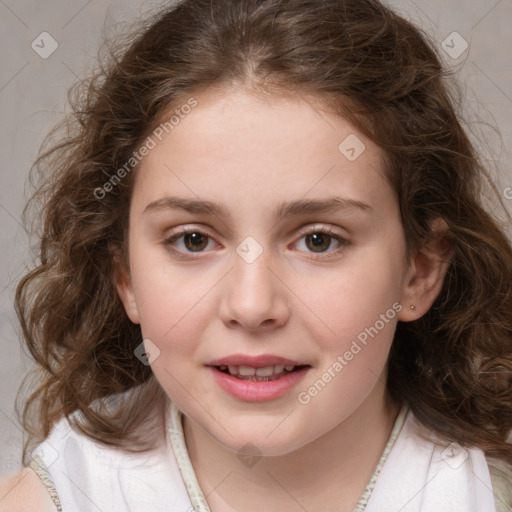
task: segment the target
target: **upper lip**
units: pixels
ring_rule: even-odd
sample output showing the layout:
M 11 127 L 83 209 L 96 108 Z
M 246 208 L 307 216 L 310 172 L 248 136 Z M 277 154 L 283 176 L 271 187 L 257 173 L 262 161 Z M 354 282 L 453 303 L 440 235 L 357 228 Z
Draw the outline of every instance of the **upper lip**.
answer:
M 297 361 L 274 355 L 267 354 L 255 356 L 251 356 L 240 354 L 236 354 L 213 360 L 208 363 L 209 366 L 247 366 L 256 368 L 277 365 L 292 365 L 296 366 L 305 364 L 297 362 Z

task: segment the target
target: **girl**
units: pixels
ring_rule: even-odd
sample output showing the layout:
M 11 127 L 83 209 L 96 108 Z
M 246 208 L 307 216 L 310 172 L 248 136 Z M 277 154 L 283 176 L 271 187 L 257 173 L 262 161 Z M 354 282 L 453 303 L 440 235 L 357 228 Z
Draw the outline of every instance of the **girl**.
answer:
M 40 383 L 27 401 L 22 419 L 30 436 L 24 452 L 25 470 L 4 485 L 3 510 L 121 511 L 420 511 L 495 512 L 512 508 L 512 447 L 507 437 L 512 427 L 512 247 L 498 222 L 481 206 L 481 189 L 487 176 L 455 112 L 439 57 L 419 30 L 375 0 L 184 0 L 157 13 L 97 72 L 74 101 L 74 114 L 65 137 L 37 158 L 36 164 L 48 170 L 48 178 L 35 196 L 42 203 L 41 262 L 18 284 L 16 305 L 27 345 L 38 364 Z

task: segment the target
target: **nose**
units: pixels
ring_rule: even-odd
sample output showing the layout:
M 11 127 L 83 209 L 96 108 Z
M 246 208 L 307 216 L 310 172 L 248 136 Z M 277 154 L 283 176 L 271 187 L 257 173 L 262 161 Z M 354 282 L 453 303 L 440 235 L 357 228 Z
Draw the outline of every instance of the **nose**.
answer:
M 255 331 L 274 329 L 285 324 L 289 317 L 290 312 L 286 287 L 276 265 L 272 265 L 271 259 L 264 251 L 256 260 L 249 263 L 237 254 L 234 255 L 234 266 L 224 282 L 220 304 L 219 315 L 224 323 L 231 328 L 237 328 Z

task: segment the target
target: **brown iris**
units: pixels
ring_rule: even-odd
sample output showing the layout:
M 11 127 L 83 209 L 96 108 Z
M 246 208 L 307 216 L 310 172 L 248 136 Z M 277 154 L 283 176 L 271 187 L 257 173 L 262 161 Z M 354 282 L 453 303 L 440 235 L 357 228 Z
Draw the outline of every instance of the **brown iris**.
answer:
M 200 233 L 195 232 L 191 233 L 184 234 L 184 243 L 188 250 L 193 251 L 200 251 L 206 247 L 208 242 L 208 236 L 202 234 Z
M 315 252 L 321 252 L 329 248 L 331 241 L 331 236 L 326 234 L 320 233 L 313 233 L 306 236 L 306 245 Z M 309 246 L 309 242 L 312 242 L 312 247 Z

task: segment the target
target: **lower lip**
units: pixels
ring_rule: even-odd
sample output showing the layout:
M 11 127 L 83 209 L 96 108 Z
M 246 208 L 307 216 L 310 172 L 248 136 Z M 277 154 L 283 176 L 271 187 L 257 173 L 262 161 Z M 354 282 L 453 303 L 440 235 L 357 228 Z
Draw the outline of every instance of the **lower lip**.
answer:
M 311 367 L 306 367 L 284 374 L 280 378 L 270 381 L 255 381 L 238 379 L 213 367 L 210 367 L 214 377 L 219 386 L 230 395 L 241 400 L 248 401 L 265 401 L 275 399 L 283 396 L 301 380 Z

